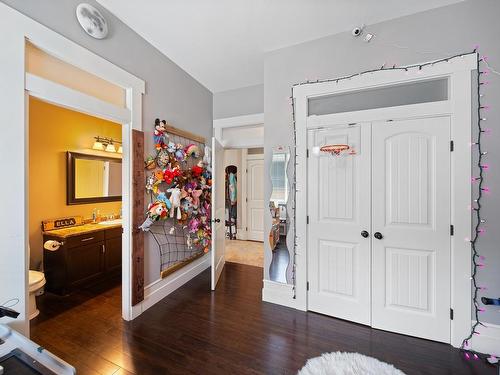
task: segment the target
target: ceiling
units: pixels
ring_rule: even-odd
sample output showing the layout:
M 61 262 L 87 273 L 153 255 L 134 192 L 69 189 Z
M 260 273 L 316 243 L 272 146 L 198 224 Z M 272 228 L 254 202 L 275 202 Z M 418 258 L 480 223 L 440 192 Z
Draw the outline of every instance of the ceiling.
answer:
M 104 6 L 201 83 L 213 92 L 217 92 L 263 83 L 264 56 L 266 52 L 348 30 L 360 24 L 371 24 L 458 2 L 462 0 L 242 0 L 97 0 Z

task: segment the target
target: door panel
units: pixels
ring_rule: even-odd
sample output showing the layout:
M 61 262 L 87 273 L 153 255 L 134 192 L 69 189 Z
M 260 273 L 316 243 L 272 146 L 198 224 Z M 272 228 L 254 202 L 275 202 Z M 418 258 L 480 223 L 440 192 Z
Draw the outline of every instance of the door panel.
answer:
M 225 262 L 225 225 L 224 221 L 225 215 L 225 181 L 224 158 L 224 150 L 221 144 L 214 138 L 212 138 L 212 216 L 212 237 L 211 260 L 211 289 L 215 290 L 218 281 L 222 272 Z
M 122 262 L 122 237 L 116 237 L 114 238 L 106 239 L 105 246 L 105 268 L 106 272 L 118 271 L 121 270 Z
M 264 235 L 264 227 L 263 223 L 264 215 L 264 194 L 263 189 L 264 163 L 263 159 L 249 159 L 247 162 L 247 182 L 248 180 L 247 195 L 248 229 L 247 236 L 248 240 L 263 241 Z
M 370 161 L 371 157 L 370 124 L 308 131 L 308 147 L 310 151 L 308 162 L 308 210 L 309 214 L 308 237 L 308 271 L 309 279 L 308 306 L 311 310 L 364 324 L 370 324 L 370 238 L 362 238 L 361 231 L 370 231 Z M 357 156 L 336 157 L 318 151 L 319 147 L 330 144 L 347 144 L 355 147 Z
M 372 318 L 373 327 L 444 342 L 450 342 L 450 322 L 449 318 L 450 296 L 450 155 L 449 147 L 450 133 L 450 118 L 435 118 L 373 123 L 372 158 L 373 162 L 372 171 L 372 231 L 381 233 L 382 239 L 372 238 L 372 283 L 373 287 Z
M 402 224 L 406 226 L 432 226 L 432 212 L 428 212 L 432 207 L 432 196 L 430 192 L 435 188 L 431 185 L 435 183 L 428 169 L 431 162 L 433 143 L 433 137 L 427 134 L 413 133 L 401 133 L 389 137 L 385 140 L 386 166 L 388 173 L 387 190 L 386 224 L 393 225 Z M 399 124 L 390 124 L 396 126 Z
M 102 276 L 103 270 L 103 262 L 104 242 L 98 242 L 68 249 L 67 258 L 67 266 L 70 286 L 74 287 Z

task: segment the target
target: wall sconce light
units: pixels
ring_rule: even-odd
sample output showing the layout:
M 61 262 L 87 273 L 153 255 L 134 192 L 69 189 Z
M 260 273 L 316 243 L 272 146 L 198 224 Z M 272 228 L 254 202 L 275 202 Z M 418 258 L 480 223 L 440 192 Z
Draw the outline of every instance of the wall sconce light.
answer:
M 107 152 L 115 153 L 116 151 L 115 147 L 111 141 L 106 147 L 105 150 Z
M 101 141 L 100 137 L 95 137 L 96 141 L 94 143 L 92 147 L 92 149 L 102 151 L 104 151 L 104 146 L 102 142 Z
M 103 151 L 111 153 L 120 153 L 120 155 L 123 151 L 122 146 L 120 141 L 117 141 L 111 138 L 96 136 L 95 141 L 92 147 L 92 149 L 100 151 Z M 120 144 L 118 148 L 118 151 L 115 147 L 114 143 Z

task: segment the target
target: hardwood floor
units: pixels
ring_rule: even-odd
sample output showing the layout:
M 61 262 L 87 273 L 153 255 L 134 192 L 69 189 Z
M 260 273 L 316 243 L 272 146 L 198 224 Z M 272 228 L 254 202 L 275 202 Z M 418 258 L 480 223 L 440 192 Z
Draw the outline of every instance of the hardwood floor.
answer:
M 407 374 L 496 374 L 495 369 L 475 361 L 467 362 L 460 357 L 458 351 L 447 345 L 390 333 L 312 313 L 306 313 L 275 305 L 261 302 L 262 268 L 228 263 L 224 270 L 216 292 L 209 292 L 209 269 L 148 310 L 132 322 L 123 322 L 120 317 L 120 287 L 116 286 L 106 291 L 97 287 L 63 298 L 48 295 L 38 300 L 42 314 L 32 322 L 32 339 L 77 367 L 80 374 L 296 374 L 308 358 L 336 350 L 359 352 L 393 364 Z

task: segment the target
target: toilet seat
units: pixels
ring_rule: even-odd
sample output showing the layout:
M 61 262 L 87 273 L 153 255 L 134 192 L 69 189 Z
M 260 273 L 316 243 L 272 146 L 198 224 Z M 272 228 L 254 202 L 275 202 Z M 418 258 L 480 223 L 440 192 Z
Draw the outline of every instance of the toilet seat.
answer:
M 46 281 L 44 275 L 44 273 L 37 271 L 29 270 L 29 292 L 33 292 L 36 291 L 45 285 Z

